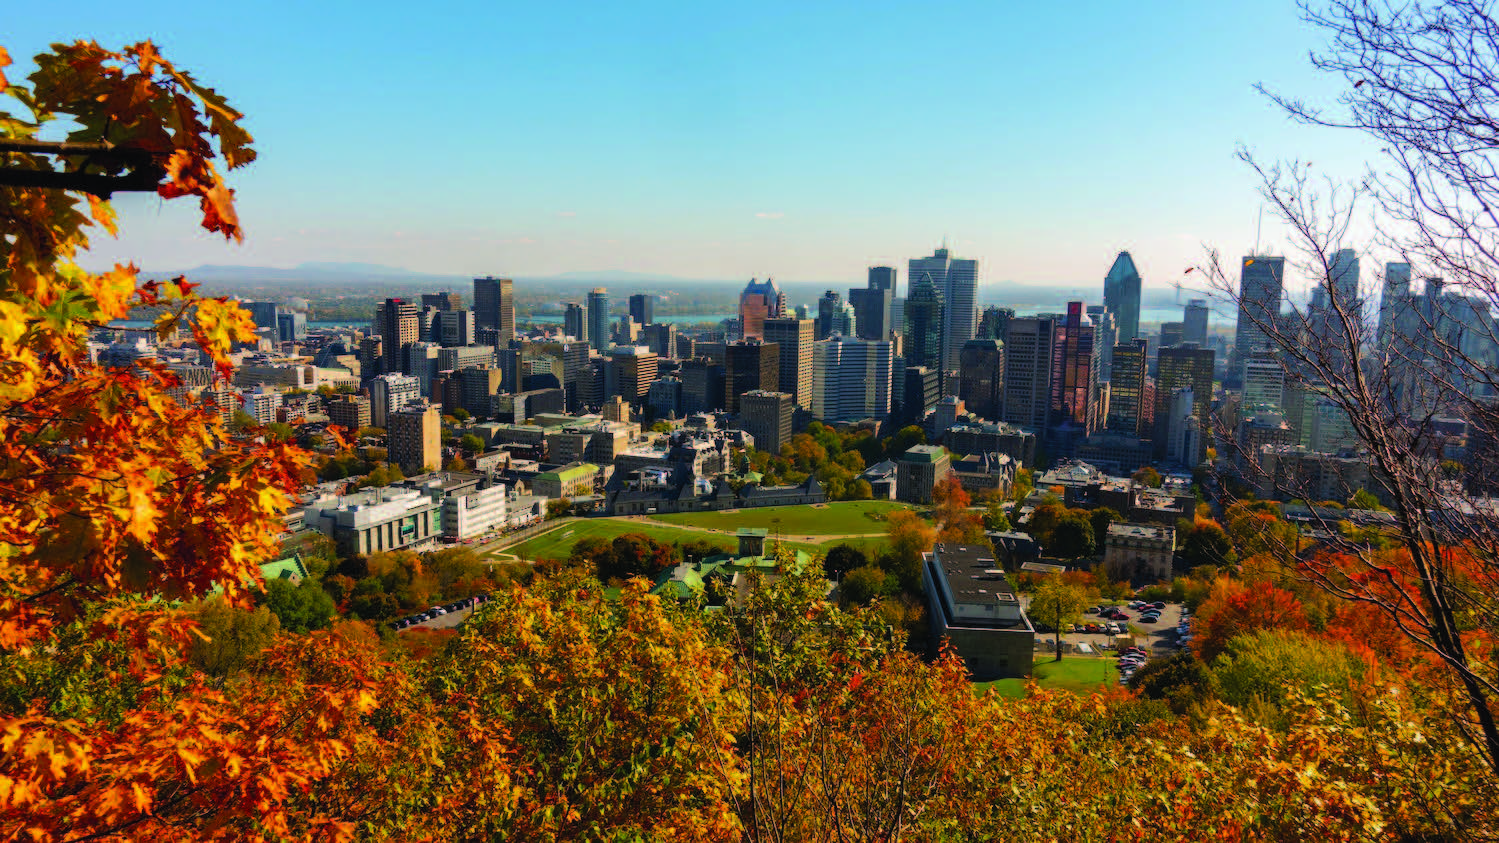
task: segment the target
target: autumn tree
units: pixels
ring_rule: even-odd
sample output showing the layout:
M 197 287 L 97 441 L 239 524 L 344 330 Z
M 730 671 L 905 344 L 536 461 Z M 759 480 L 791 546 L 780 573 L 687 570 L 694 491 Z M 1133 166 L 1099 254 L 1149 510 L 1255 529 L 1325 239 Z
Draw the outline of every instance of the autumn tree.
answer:
M 1233 638 L 1256 630 L 1267 629 L 1302 631 L 1310 629 L 1304 606 L 1290 593 L 1272 586 L 1248 586 L 1234 580 L 1220 579 L 1215 585 L 1212 595 L 1198 608 L 1194 623 L 1192 647 L 1202 659 L 1209 662 L 1226 649 Z
M 1090 518 L 1083 511 L 1069 510 L 1056 522 L 1050 533 L 1050 543 L 1045 546 L 1047 551 L 1062 558 L 1071 559 L 1092 555 L 1096 551 L 1095 528 Z
M 1055 636 L 1056 660 L 1060 661 L 1062 657 L 1061 635 L 1064 624 L 1075 623 L 1081 616 L 1087 605 L 1087 594 L 1079 587 L 1065 583 L 1059 577 L 1047 577 L 1031 598 L 1028 614 L 1031 618 L 1052 629 Z
M 214 689 L 202 673 L 183 677 L 196 623 L 180 605 L 218 588 L 229 605 L 244 606 L 260 580 L 258 564 L 275 550 L 276 525 L 307 459 L 294 446 L 262 437 L 233 437 L 214 409 L 172 397 L 178 380 L 167 367 L 145 359 L 126 369 L 90 364 L 86 334 L 144 305 L 158 310 L 152 331 L 163 337 L 184 326 L 224 379 L 231 345 L 255 337 L 248 313 L 230 301 L 199 296 L 187 280 L 141 282 L 133 265 L 89 273 L 74 262 L 94 232 L 115 233 L 110 194 L 132 189 L 197 200 L 206 230 L 237 240 L 242 234 L 221 166 L 240 167 L 255 158 L 238 113 L 219 95 L 167 61 L 148 41 L 114 52 L 80 41 L 38 56 L 27 86 L 0 77 L 0 92 L 21 105 L 19 112 L 0 112 L 0 261 L 0 499 L 0 648 L 13 659 L 133 678 L 116 684 L 111 712 L 80 703 L 78 682 L 49 689 L 34 685 L 2 714 L 0 828 L 6 836 L 143 839 L 281 837 L 304 833 L 347 834 L 331 817 L 291 816 L 281 796 L 292 782 L 313 782 L 329 776 L 344 751 L 328 744 L 342 725 L 370 710 L 368 662 L 323 636 L 282 644 L 266 651 L 264 682 Z M 298 658 L 329 667 L 321 674 L 288 670 Z M 43 125 L 67 127 L 64 141 L 48 140 Z
M 938 526 L 938 541 L 959 544 L 972 544 L 985 542 L 983 521 L 980 514 L 970 510 L 971 498 L 954 475 L 950 474 L 933 485 L 934 518 Z
M 1313 282 L 1307 294 L 1287 296 L 1274 311 L 1239 294 L 1240 264 L 1212 253 L 1199 269 L 1210 290 L 1238 313 L 1293 384 L 1348 427 L 1371 482 L 1341 483 L 1340 500 L 1364 486 L 1392 510 L 1391 536 L 1402 552 L 1394 567 L 1382 544 L 1339 532 L 1337 516 L 1318 509 L 1313 521 L 1343 559 L 1335 566 L 1305 566 L 1299 573 L 1316 588 L 1387 616 L 1414 645 L 1437 658 L 1467 700 L 1464 728 L 1488 760 L 1490 775 L 1499 775 L 1499 675 L 1467 629 L 1476 619 L 1486 640 L 1499 631 L 1491 596 L 1499 582 L 1499 530 L 1476 498 L 1492 493 L 1499 449 L 1471 448 L 1455 479 L 1442 470 L 1445 438 L 1436 431 L 1438 417 L 1460 417 L 1487 442 L 1499 428 L 1492 314 L 1499 302 L 1499 191 L 1492 139 L 1499 128 L 1499 54 L 1493 35 L 1499 24 L 1491 4 L 1469 0 L 1424 5 L 1369 0 L 1334 0 L 1304 7 L 1304 17 L 1325 40 L 1311 60 L 1340 90 L 1333 102 L 1307 101 L 1291 93 L 1265 92 L 1295 121 L 1365 134 L 1378 152 L 1365 173 L 1326 177 L 1309 161 L 1264 162 L 1246 149 L 1239 154 L 1258 180 L 1266 211 L 1284 230 L 1290 267 Z M 1406 264 L 1412 280 L 1426 288 L 1409 289 L 1398 266 L 1386 284 L 1348 284 L 1346 248 L 1361 240 L 1384 262 Z M 1240 457 L 1255 483 L 1274 483 L 1277 495 L 1314 501 L 1327 496 L 1320 485 L 1295 475 L 1271 480 L 1256 461 Z M 1471 550 L 1490 560 L 1459 577 L 1450 557 Z M 1463 587 L 1469 576 L 1485 583 L 1479 590 Z
M 1181 555 L 1188 566 L 1193 567 L 1204 565 L 1222 566 L 1234 561 L 1236 557 L 1233 544 L 1223 527 L 1214 520 L 1198 518 L 1194 522 L 1181 539 Z

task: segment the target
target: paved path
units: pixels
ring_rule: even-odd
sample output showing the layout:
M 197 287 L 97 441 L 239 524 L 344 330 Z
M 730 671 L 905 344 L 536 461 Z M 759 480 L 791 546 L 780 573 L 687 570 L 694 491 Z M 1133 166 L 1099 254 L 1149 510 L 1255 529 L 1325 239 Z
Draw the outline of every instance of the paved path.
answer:
M 631 515 L 629 516 L 610 516 L 605 520 L 637 521 L 656 526 L 667 527 L 698 532 L 714 533 L 729 536 L 736 536 L 738 527 L 734 530 L 685 525 L 657 520 L 645 515 Z M 828 534 L 800 535 L 785 533 L 779 535 L 781 539 L 816 544 L 840 540 L 870 538 L 884 538 L 887 532 L 860 534 Z

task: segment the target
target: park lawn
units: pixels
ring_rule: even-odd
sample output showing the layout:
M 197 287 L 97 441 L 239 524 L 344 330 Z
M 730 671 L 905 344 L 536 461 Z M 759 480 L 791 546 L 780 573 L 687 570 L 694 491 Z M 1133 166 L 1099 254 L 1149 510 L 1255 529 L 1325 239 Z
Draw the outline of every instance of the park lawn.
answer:
M 677 543 L 706 540 L 732 551 L 738 543 L 733 536 L 696 529 L 638 521 L 599 518 L 568 522 L 551 531 L 535 536 L 520 544 L 504 548 L 498 554 L 512 554 L 524 560 L 553 559 L 565 559 L 570 556 L 573 545 L 584 538 L 596 537 L 608 540 L 627 533 L 640 533 L 656 540 Z M 813 554 L 824 554 L 832 547 L 845 541 L 835 541 L 821 544 L 786 542 L 790 547 Z M 884 543 L 884 538 L 850 540 L 845 543 L 858 546 L 867 553 L 876 552 Z
M 1055 661 L 1054 656 L 1044 655 L 1036 658 L 1033 663 L 1033 677 L 1039 686 L 1046 688 L 1057 688 L 1084 694 L 1117 686 L 1119 673 L 1113 659 L 1066 656 L 1059 662 Z M 1011 678 L 986 682 L 974 682 L 973 686 L 976 693 L 981 693 L 992 688 L 1001 696 L 1013 698 L 1024 698 L 1027 680 Z
M 742 528 L 761 528 L 791 536 L 853 535 L 884 533 L 887 525 L 884 519 L 892 512 L 912 508 L 906 504 L 885 500 L 832 502 L 823 506 L 805 505 L 751 508 L 743 510 L 660 514 L 650 516 L 650 520 L 699 528 L 732 531 Z

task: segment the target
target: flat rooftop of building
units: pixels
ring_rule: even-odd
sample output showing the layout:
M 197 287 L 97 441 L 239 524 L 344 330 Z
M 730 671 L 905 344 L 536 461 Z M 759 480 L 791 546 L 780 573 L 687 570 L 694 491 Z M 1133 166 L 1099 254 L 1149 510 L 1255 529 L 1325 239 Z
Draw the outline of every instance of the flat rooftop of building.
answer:
M 1166 540 L 1174 539 L 1174 528 L 1162 525 L 1131 523 L 1113 523 L 1108 525 L 1107 533 L 1108 537 Z
M 961 545 L 950 543 L 938 543 L 933 547 L 932 556 L 937 568 L 942 572 L 955 601 L 965 603 L 988 602 L 992 601 L 1018 603 L 1015 589 L 1002 569 L 991 548 L 985 545 Z
M 909 462 L 935 463 L 943 456 L 944 450 L 941 446 L 921 445 L 913 446 L 901 455 L 901 460 Z

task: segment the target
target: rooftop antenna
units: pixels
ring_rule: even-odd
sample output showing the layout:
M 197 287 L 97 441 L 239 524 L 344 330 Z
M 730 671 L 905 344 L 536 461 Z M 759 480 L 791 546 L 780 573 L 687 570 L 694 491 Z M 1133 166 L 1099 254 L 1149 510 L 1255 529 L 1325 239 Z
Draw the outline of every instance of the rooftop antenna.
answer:
M 1257 257 L 1260 255 L 1261 245 L 1261 233 L 1263 217 L 1263 202 L 1261 202 L 1259 207 L 1257 221 L 1256 230 L 1255 245 L 1253 254 Z

